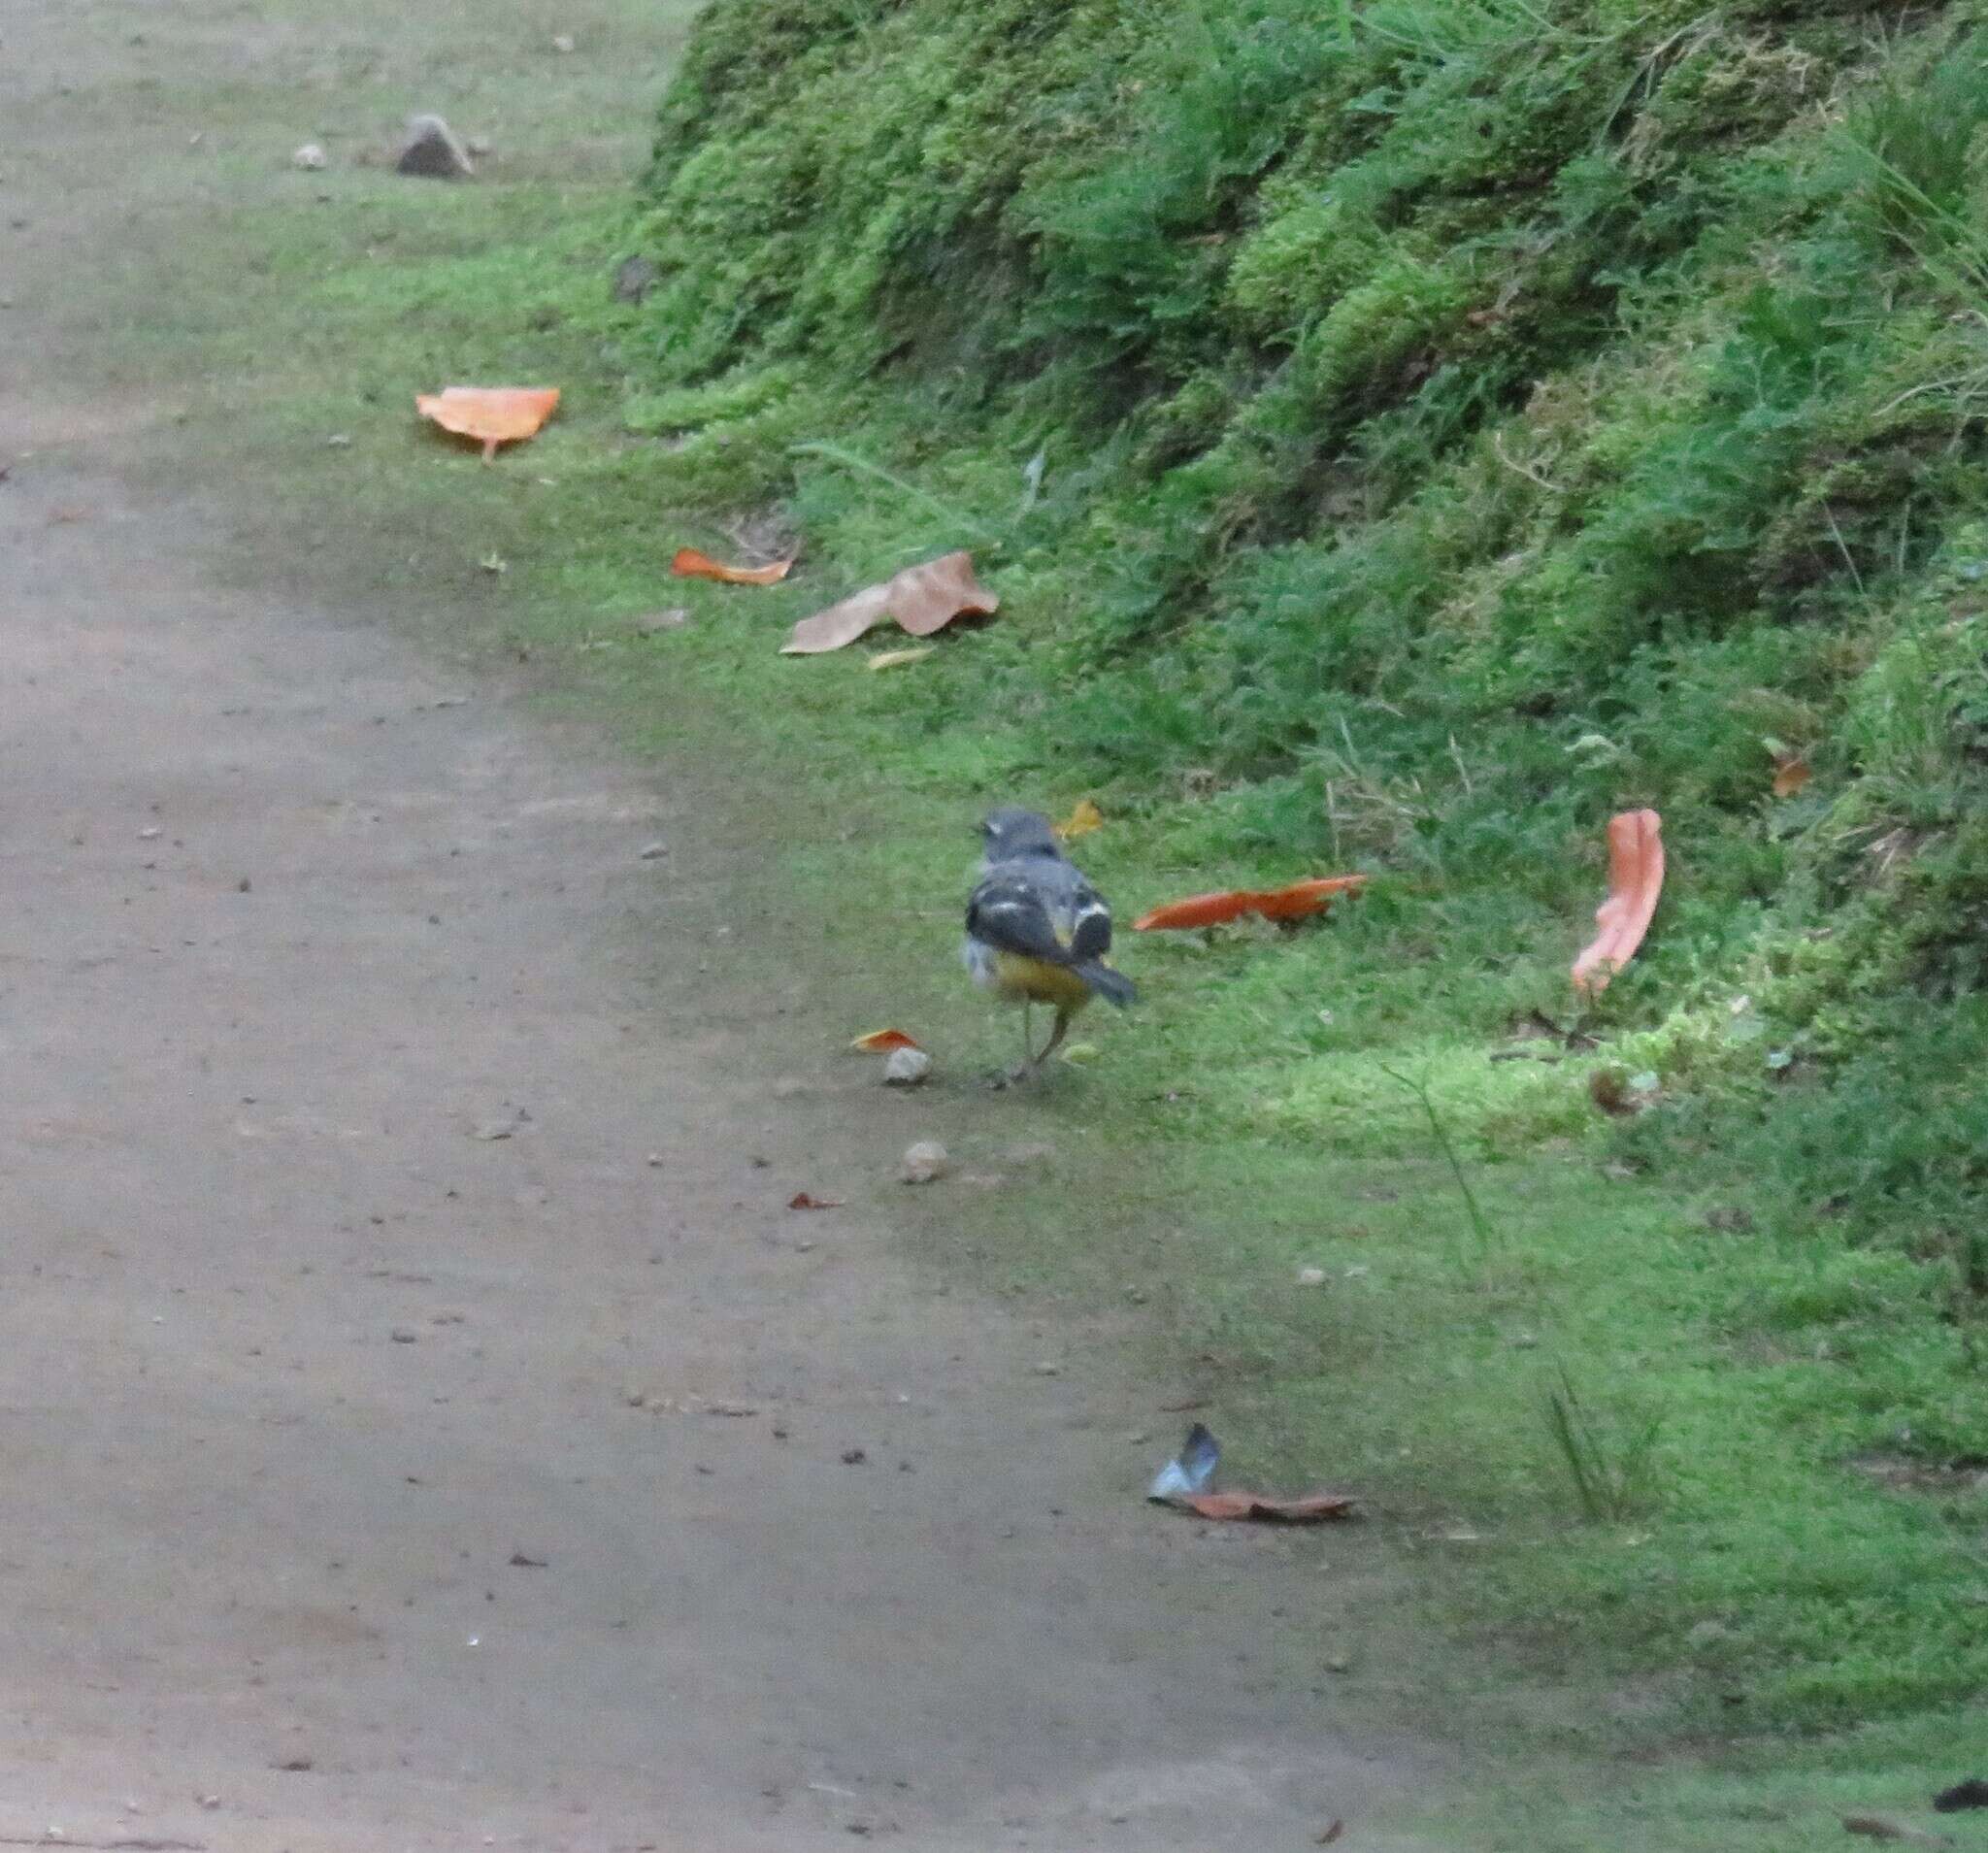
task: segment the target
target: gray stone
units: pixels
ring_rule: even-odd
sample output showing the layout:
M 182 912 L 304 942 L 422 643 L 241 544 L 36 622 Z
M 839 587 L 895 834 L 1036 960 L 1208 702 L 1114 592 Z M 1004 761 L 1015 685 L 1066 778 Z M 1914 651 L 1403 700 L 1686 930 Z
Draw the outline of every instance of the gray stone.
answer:
M 417 115 L 408 121 L 408 141 L 397 162 L 397 171 L 403 175 L 450 180 L 472 179 L 475 171 L 468 153 L 441 116 L 432 115 Z

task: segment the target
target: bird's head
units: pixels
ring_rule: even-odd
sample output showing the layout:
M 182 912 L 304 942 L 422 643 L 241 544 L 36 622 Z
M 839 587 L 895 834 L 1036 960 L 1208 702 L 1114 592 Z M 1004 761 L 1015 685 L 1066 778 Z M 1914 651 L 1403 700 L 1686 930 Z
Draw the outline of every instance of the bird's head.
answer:
M 1005 807 L 990 813 L 982 824 L 983 850 L 988 863 L 995 863 L 1034 855 L 1060 857 L 1062 852 L 1051 824 L 1044 816 L 1018 807 Z

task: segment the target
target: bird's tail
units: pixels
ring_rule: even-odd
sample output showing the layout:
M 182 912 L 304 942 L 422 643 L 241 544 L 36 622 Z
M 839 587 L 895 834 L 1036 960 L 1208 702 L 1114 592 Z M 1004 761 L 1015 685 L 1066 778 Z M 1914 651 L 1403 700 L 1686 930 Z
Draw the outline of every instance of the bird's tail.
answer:
M 1137 995 L 1136 987 L 1129 978 L 1099 959 L 1088 959 L 1077 963 L 1073 968 L 1092 991 L 1122 1009 L 1134 1001 Z

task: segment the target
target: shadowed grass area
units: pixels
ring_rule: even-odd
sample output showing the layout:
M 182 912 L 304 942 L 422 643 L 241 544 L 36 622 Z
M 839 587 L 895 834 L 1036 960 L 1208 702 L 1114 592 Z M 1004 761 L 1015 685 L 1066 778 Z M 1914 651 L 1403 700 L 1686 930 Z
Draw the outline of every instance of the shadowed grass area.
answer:
M 1859 914 L 1790 910 L 1871 828 L 1922 830 L 1961 883 L 1975 768 L 1952 733 L 1969 692 L 1972 542 L 1957 524 L 1882 585 L 1861 528 L 1830 609 L 1765 629 L 1715 623 L 1586 684 L 1565 663 L 1526 673 L 1582 699 L 1544 727 L 1397 702 L 1391 661 L 1425 694 L 1446 668 L 1324 580 L 1316 536 L 1222 554 L 1242 607 L 1194 602 L 1154 546 L 1207 525 L 1156 459 L 1221 431 L 1230 400 L 1191 370 L 1173 409 L 1076 435 L 1027 390 L 1010 406 L 846 362 L 831 380 L 809 329 L 712 387 L 672 345 L 751 287 L 721 266 L 639 308 L 613 300 L 613 264 L 656 235 L 630 216 L 613 137 L 648 81 L 597 60 L 663 52 L 633 6 L 587 15 L 607 49 L 576 64 L 524 42 L 488 47 L 461 100 L 508 124 L 486 184 L 415 188 L 342 157 L 322 176 L 283 168 L 301 76 L 206 89 L 227 221 L 157 223 L 74 311 L 93 368 L 186 394 L 189 416 L 153 452 L 256 493 L 233 533 L 247 571 L 334 584 L 451 649 L 527 656 L 548 704 L 612 722 L 662 766 L 690 767 L 741 844 L 725 902 L 758 958 L 811 974 L 824 1022 L 909 1025 L 942 1057 L 931 1110 L 964 1165 L 1004 1175 L 961 1208 L 905 1210 L 930 1262 L 996 1291 L 1125 1309 L 1228 1446 L 1237 1476 L 1359 1490 L 1376 1517 L 1299 1559 L 1321 1583 L 1397 1552 L 1426 1572 L 1415 1613 L 1335 1619 L 1335 1639 L 1297 1650 L 1350 1694 L 1527 1774 L 1436 1831 L 1472 1847 L 1782 1848 L 1838 1839 L 1834 1808 L 1910 1811 L 1970 1765 L 1988 1651 L 1982 1435 L 1977 1256 L 1969 1244 L 1982 1025 L 1968 986 L 1910 987 L 1854 934 L 1944 906 L 1883 889 Z M 1124 943 L 1142 1008 L 1083 1026 L 1097 1059 L 995 1102 L 977 1083 L 1012 1044 L 957 971 L 959 914 L 979 810 L 1019 795 L 1057 811 L 1094 791 L 1109 815 L 1080 857 L 1125 916 L 1180 891 L 1361 864 L 1383 877 L 1320 924 Z M 1772 450 L 1778 351 L 1810 382 L 1894 362 L 1751 302 L 1742 278 L 1706 309 L 1696 345 L 1612 349 L 1516 421 L 1485 426 L 1428 487 L 1551 566 L 1571 459 L 1596 478 L 1597 526 L 1656 518 L 1622 483 L 1657 471 L 1670 497 L 1700 481 L 1692 422 L 1739 376 L 1768 382 L 1732 418 Z M 1006 610 L 903 671 L 775 654 L 789 622 L 882 572 L 952 545 L 974 546 Z M 1673 817 L 1673 890 L 1649 949 L 1591 1011 L 1573 1009 L 1565 970 L 1601 890 L 1601 818 L 1647 795 Z M 414 422 L 412 394 L 456 379 L 562 385 L 558 420 L 493 469 Z M 809 542 L 794 580 L 770 591 L 670 580 L 668 556 L 777 503 Z M 1404 500 L 1371 485 L 1363 573 L 1417 577 Z M 1822 790 L 1773 808 L 1765 733 L 1812 751 Z M 1530 636 L 1515 615 L 1464 651 L 1502 701 Z M 1615 1123 L 1593 1106 L 1593 1075 L 1654 1076 L 1657 1107 Z M 1403 275 L 1399 290 L 1451 324 L 1479 294 Z M 1042 339 L 1084 344 L 1114 309 L 1085 301 Z M 1329 665 L 1297 674 L 1320 638 L 1290 615 L 1344 614 Z M 713 220 L 744 267 L 766 263 L 764 226 Z M 1305 264 L 1351 263 L 1358 244 L 1327 226 L 1304 246 Z M 820 273 L 819 328 L 871 314 Z M 1199 223 L 1184 204 L 1160 228 L 1170 279 Z M 1042 222 L 1058 236 L 1099 203 L 1066 189 Z M 1184 282 L 1131 279 L 1143 322 Z M 373 98 L 385 122 L 416 95 L 402 72 Z M 1254 291 L 1305 296 L 1264 257 Z M 643 615 L 681 605 L 689 622 L 648 635 Z M 1562 640 L 1530 593 L 1510 610 Z M 1768 471 L 1750 448 L 1722 483 Z

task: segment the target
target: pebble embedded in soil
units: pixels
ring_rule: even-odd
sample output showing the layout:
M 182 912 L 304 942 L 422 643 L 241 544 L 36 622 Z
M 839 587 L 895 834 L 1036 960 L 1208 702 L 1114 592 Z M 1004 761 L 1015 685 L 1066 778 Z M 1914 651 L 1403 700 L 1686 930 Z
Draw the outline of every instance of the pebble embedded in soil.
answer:
M 472 179 L 475 171 L 468 152 L 440 115 L 416 115 L 408 121 L 408 139 L 397 161 L 397 172 L 406 176 L 450 180 Z

